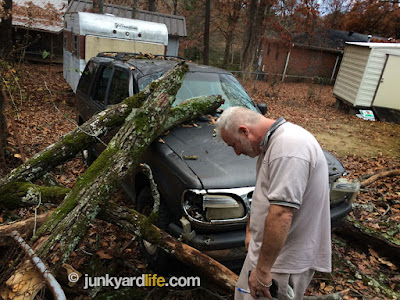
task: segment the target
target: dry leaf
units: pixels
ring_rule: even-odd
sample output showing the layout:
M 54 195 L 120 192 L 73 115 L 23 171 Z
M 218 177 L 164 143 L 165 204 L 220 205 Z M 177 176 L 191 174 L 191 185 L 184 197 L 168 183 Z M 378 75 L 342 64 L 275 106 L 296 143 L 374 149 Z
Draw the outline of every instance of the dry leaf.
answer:
M 101 258 L 99 259 L 110 259 L 114 258 L 110 255 L 104 252 L 104 250 L 100 250 L 95 253 Z

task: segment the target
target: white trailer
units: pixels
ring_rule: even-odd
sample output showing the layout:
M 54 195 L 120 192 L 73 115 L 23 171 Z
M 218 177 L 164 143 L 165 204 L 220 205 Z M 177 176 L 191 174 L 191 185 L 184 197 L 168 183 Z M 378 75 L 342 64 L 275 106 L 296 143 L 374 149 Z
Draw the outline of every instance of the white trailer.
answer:
M 64 19 L 63 68 L 64 77 L 75 93 L 81 75 L 88 60 L 101 52 L 118 52 L 149 53 L 157 55 L 165 55 L 168 42 L 168 31 L 166 25 L 158 23 L 125 18 L 116 17 L 112 15 L 106 15 L 83 12 L 65 13 Z
M 398 91 L 400 84 L 400 44 L 390 43 L 372 43 L 359 42 L 355 43 L 346 43 L 344 54 L 333 90 L 334 96 L 340 100 L 346 102 L 354 107 L 365 108 L 373 107 L 374 109 L 381 108 L 396 110 L 400 110 L 400 99 Z

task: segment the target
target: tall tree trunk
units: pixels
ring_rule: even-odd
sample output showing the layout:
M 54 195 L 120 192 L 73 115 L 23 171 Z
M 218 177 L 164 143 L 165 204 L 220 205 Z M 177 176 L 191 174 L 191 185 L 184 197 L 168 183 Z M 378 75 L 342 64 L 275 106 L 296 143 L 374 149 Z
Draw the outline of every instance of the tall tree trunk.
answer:
M 227 66 L 230 56 L 230 50 L 231 50 L 234 39 L 234 35 L 239 19 L 240 15 L 240 11 L 242 7 L 242 1 L 234 1 L 233 5 L 233 9 L 231 13 L 229 13 L 228 17 L 228 21 L 227 30 L 225 38 L 226 38 L 226 42 L 224 52 L 224 56 L 222 68 L 227 68 Z
M 95 13 L 103 14 L 104 13 L 104 9 L 103 0 L 93 0 L 93 9 Z
M 132 14 L 131 18 L 134 19 L 138 18 L 136 17 L 138 8 L 138 0 L 132 0 Z
M 205 65 L 209 65 L 209 47 L 210 27 L 210 16 L 211 4 L 211 0 L 206 0 L 205 5 L 205 18 L 204 35 L 204 39 L 203 58 L 203 64 Z
M 11 51 L 12 45 L 12 12 L 11 14 L 12 8 L 12 0 L 3 0 L 3 13 L 0 17 L 1 17 L 0 28 L 0 57 L 5 58 L 6 58 Z
M 151 11 L 155 12 L 156 10 L 156 0 L 148 0 L 148 10 Z
M 247 20 L 247 25 L 244 36 L 241 57 L 241 61 L 240 68 L 244 72 L 244 78 L 249 78 L 251 73 L 258 46 L 261 38 L 265 30 L 264 25 L 265 16 L 272 6 L 274 0 L 251 0 L 246 12 Z

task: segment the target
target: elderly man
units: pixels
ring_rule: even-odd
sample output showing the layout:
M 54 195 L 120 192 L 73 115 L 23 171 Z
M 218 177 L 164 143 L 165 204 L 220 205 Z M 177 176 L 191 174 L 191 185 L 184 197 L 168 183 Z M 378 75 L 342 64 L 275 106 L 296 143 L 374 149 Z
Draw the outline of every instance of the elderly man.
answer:
M 261 297 L 272 298 L 269 290 L 273 278 L 278 282 L 278 299 L 301 299 L 312 278 L 315 271 L 331 272 L 331 242 L 328 170 L 327 162 L 320 146 L 316 140 L 308 131 L 281 118 L 277 120 L 266 118 L 258 113 L 242 107 L 230 107 L 222 113 L 217 123 L 217 132 L 226 143 L 233 148 L 237 155 L 243 154 L 252 157 L 258 156 L 256 185 L 252 199 L 250 216 L 245 241 L 248 252 L 237 283 L 237 288 L 250 290 L 251 296 L 238 290 L 235 293 L 235 299 L 257 299 Z

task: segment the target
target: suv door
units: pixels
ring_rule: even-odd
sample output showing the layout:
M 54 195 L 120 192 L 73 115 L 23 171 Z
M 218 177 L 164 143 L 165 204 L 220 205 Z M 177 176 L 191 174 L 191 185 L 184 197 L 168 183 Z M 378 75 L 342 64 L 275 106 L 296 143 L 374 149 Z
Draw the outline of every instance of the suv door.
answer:
M 106 97 L 106 105 L 112 105 L 116 104 L 120 102 L 126 98 L 133 95 L 133 91 L 132 84 L 130 84 L 130 73 L 127 69 L 116 66 L 113 71 L 109 92 L 108 97 Z

